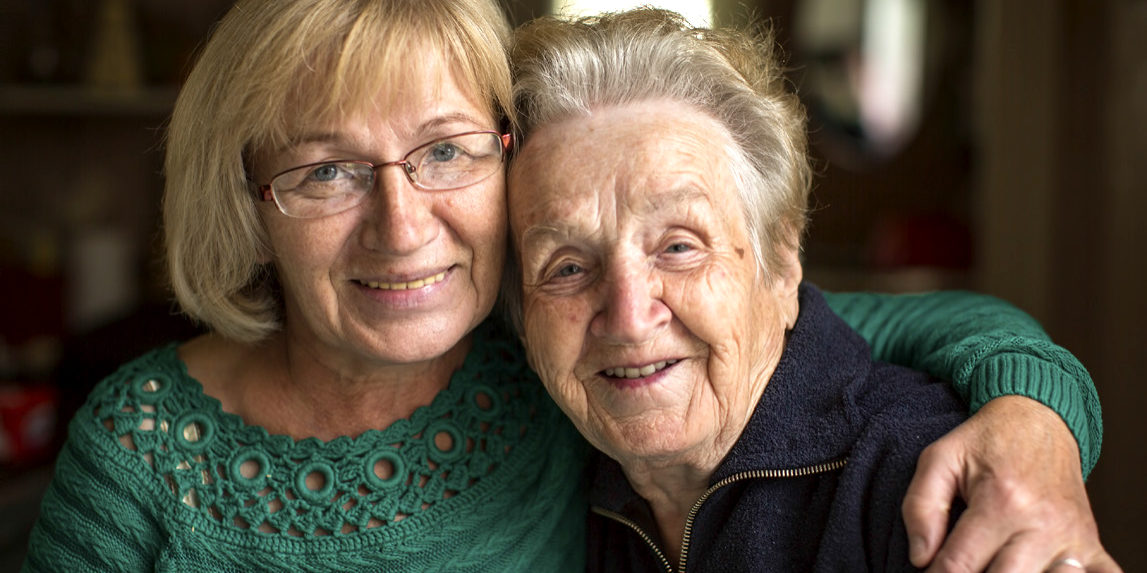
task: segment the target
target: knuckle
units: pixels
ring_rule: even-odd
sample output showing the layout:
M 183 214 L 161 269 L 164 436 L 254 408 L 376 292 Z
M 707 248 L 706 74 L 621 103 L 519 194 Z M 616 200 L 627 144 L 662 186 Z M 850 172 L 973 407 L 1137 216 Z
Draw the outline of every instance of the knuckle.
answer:
M 1035 510 L 1042 506 L 1046 498 L 1042 498 L 1034 493 L 1025 480 L 1012 477 L 999 477 L 991 482 L 995 492 L 993 496 L 1002 511 L 1015 512 L 1029 512 Z

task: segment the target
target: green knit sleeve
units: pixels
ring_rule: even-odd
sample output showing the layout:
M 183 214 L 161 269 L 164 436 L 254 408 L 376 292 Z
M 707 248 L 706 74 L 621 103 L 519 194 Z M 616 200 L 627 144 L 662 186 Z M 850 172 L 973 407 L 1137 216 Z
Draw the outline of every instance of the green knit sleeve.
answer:
M 954 388 L 968 402 L 972 413 L 993 398 L 1005 395 L 1022 395 L 1035 399 L 1057 412 L 1071 429 L 1079 445 L 1084 478 L 1090 473 L 1099 456 L 1102 438 L 1101 410 L 1097 393 L 1088 372 L 1070 352 L 1052 343 L 1042 328 L 1033 318 L 1009 303 L 987 295 L 957 291 L 944 291 L 925 294 L 895 295 L 867 293 L 823 293 L 832 309 L 868 341 L 877 359 L 914 368 L 951 381 Z
M 154 560 L 161 544 L 159 537 L 161 529 L 152 513 L 147 510 L 138 488 L 132 487 L 125 472 L 115 470 L 114 465 L 98 453 L 99 447 L 89 439 L 77 439 L 74 421 L 72 435 L 57 459 L 54 477 L 41 503 L 41 513 L 31 533 L 26 559 L 21 570 L 25 572 L 88 571 L 151 571 L 155 569 Z

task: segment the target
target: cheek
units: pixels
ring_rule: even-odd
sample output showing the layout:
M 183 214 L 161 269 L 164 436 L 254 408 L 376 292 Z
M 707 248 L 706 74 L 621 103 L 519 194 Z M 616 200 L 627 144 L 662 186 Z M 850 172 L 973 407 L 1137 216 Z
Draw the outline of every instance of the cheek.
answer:
M 462 200 L 452 200 L 445 206 L 449 211 L 449 218 L 462 240 L 476 253 L 485 258 L 496 260 L 499 274 L 506 249 L 508 226 L 504 193 L 501 186 L 495 186 L 475 193 Z
M 582 350 L 585 317 L 578 304 L 565 301 L 540 300 L 535 296 L 525 295 L 523 321 L 526 334 L 526 344 L 534 366 L 540 374 L 552 380 L 558 373 L 572 370 Z
M 302 275 L 320 267 L 327 268 L 336 257 L 346 233 L 329 225 L 302 224 L 291 225 L 268 226 L 268 232 L 271 249 L 270 256 L 276 263 L 282 275 L 284 269 L 293 274 Z M 290 221 L 287 223 L 300 223 L 297 221 Z
M 735 266 L 713 263 L 688 274 L 675 277 L 666 284 L 666 297 L 676 317 L 697 334 L 711 343 L 714 336 L 720 337 L 727 336 L 739 323 L 744 321 L 749 307 L 753 302 L 750 286 L 751 280 Z

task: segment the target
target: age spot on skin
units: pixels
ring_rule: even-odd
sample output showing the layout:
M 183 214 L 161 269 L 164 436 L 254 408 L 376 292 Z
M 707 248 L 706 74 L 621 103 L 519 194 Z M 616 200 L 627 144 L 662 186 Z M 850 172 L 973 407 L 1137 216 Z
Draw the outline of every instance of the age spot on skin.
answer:
M 745 253 L 745 249 L 741 248 L 735 248 L 735 251 L 740 259 L 744 259 Z

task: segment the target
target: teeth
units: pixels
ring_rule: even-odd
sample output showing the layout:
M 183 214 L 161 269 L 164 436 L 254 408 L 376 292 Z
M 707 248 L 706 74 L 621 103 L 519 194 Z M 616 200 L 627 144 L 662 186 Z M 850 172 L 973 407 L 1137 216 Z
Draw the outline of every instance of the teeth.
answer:
M 388 283 L 371 281 L 367 282 L 359 282 L 372 289 L 385 290 L 407 290 L 420 288 L 434 284 L 445 279 L 446 271 L 430 277 L 402 283 Z
M 652 375 L 670 365 L 675 364 L 678 360 L 669 360 L 667 361 L 661 361 L 638 368 L 634 367 L 612 367 L 604 370 L 605 375 L 611 377 L 633 379 Z

